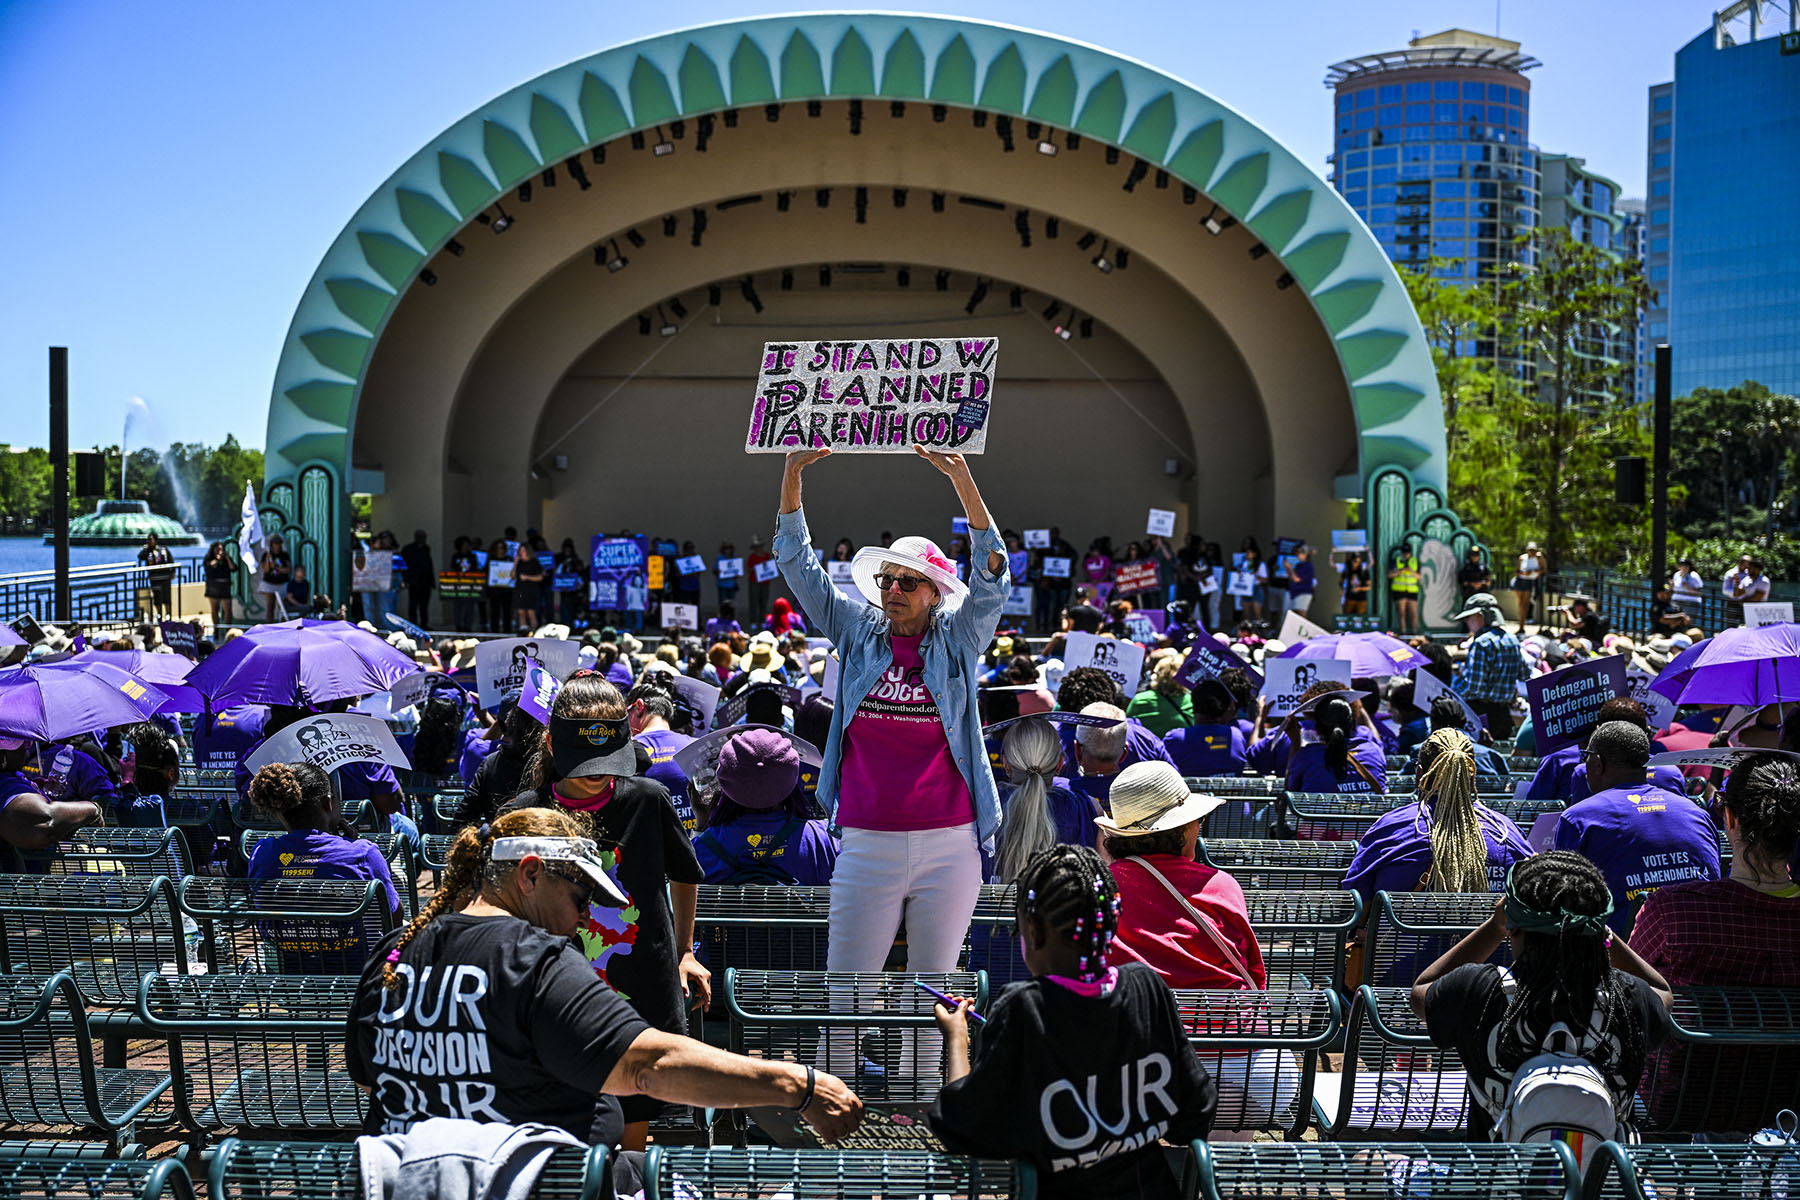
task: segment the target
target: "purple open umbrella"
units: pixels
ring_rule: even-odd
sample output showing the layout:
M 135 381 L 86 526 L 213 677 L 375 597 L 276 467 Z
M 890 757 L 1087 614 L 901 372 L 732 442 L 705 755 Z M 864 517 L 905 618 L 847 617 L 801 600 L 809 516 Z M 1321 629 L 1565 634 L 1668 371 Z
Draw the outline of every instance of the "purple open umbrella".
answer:
M 31 664 L 0 670 L 0 734 L 50 741 L 142 721 L 162 709 L 169 699 L 166 693 L 134 676 L 104 663 L 63 662 Z
M 9 625 L 0 623 L 0 647 L 24 645 L 28 644 L 26 639 Z
M 386 691 L 397 681 L 420 670 L 418 664 L 380 638 L 342 622 L 294 621 L 257 627 L 225 643 L 189 674 L 186 682 L 210 699 L 214 710 L 247 703 L 303 705 Z
M 1278 657 L 1287 658 L 1344 660 L 1350 662 L 1352 676 L 1356 678 L 1389 676 L 1404 673 L 1429 664 L 1429 660 L 1402 641 L 1382 632 L 1362 632 L 1319 636 L 1289 647 Z
M 1759 627 L 1731 627 L 1684 650 L 1650 684 L 1651 689 L 1681 704 L 1738 704 L 1760 706 L 1779 702 L 1800 701 L 1800 624 L 1784 623 Z
M 192 661 L 178 654 L 155 654 L 138 650 L 106 651 L 89 649 L 72 655 L 67 661 L 81 663 L 96 663 L 117 668 L 155 686 L 170 698 L 160 711 L 179 713 L 202 713 L 205 708 L 205 696 L 185 682 L 195 665 Z

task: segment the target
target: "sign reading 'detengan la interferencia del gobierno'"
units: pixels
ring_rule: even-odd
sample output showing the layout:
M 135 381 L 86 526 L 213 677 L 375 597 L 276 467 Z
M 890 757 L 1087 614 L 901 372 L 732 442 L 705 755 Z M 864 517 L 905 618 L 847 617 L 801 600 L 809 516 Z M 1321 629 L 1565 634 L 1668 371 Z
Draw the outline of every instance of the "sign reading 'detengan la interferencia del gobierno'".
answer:
M 745 447 L 746 453 L 787 453 L 795 450 L 828 448 L 839 453 L 907 453 L 915 443 L 942 452 L 970 454 L 983 452 L 997 366 L 998 338 L 969 338 L 794 342 L 765 342 Z

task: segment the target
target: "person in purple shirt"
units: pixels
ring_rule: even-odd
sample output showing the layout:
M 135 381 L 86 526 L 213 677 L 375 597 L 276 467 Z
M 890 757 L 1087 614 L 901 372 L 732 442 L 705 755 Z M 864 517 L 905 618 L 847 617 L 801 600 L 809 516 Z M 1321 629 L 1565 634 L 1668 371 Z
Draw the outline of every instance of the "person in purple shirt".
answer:
M 1683 794 L 1670 792 L 1646 781 L 1645 766 L 1651 750 L 1645 730 L 1627 721 L 1610 721 L 1596 728 L 1582 757 L 1597 792 L 1567 809 L 1557 822 L 1555 849 L 1578 851 L 1601 868 L 1615 900 L 1615 911 L 1608 924 L 1616 931 L 1628 935 L 1642 901 L 1664 883 L 1720 879 L 1721 867 L 1715 828 L 1704 810 Z
M 349 762 L 334 771 L 341 802 L 367 801 L 378 815 L 374 824 L 377 831 L 392 831 L 417 848 L 421 841 L 417 825 L 405 811 L 404 794 L 392 767 L 380 762 Z M 293 706 L 271 706 L 264 737 L 243 752 L 235 767 L 237 791 L 242 798 L 253 803 L 250 793 L 253 776 L 246 763 L 263 741 L 308 715 L 306 710 Z M 346 712 L 356 701 L 356 697 L 347 697 L 327 704 L 325 712 Z
M 650 765 L 643 775 L 665 786 L 689 838 L 693 838 L 697 823 L 689 791 L 689 778 L 674 758 L 677 752 L 695 740 L 677 732 L 670 725 L 676 709 L 673 688 L 665 671 L 647 672 L 645 679 L 626 693 L 627 717 L 633 739 L 649 752 Z
M 1292 745 L 1297 733 L 1300 744 L 1290 755 L 1285 779 L 1288 793 L 1383 793 L 1386 780 L 1385 753 L 1379 739 L 1372 733 L 1358 740 L 1357 708 L 1348 700 L 1338 695 L 1322 695 L 1309 699 L 1310 712 L 1298 711 L 1283 724 Z M 1308 726 L 1316 741 L 1307 738 Z
M 1550 752 L 1542 758 L 1527 793 L 1532 799 L 1559 799 L 1569 805 L 1586 798 L 1591 792 L 1582 755 L 1586 740 Z M 1662 748 L 1649 728 L 1646 712 L 1640 702 L 1629 697 L 1616 697 L 1603 704 L 1597 715 L 1596 725 L 1616 720 L 1626 721 L 1644 730 L 1654 754 Z M 1671 766 L 1652 767 L 1649 780 L 1657 786 L 1679 794 L 1686 794 L 1686 781 L 1678 768 Z
M 1162 741 L 1166 750 L 1183 777 L 1240 775 L 1244 770 L 1248 755 L 1243 735 L 1234 720 L 1236 700 L 1220 681 L 1212 679 L 1203 681 L 1192 690 L 1195 725 L 1171 729 Z
M 22 774 L 20 768 L 36 751 L 29 739 L 0 735 L 0 843 L 28 850 L 39 850 L 51 847 L 77 829 L 103 822 L 103 814 L 98 804 L 77 800 L 63 800 L 47 797 L 38 791 L 35 782 Z M 17 870 L 16 862 L 8 868 Z
M 709 884 L 758 884 L 820 886 L 829 884 L 840 848 L 824 821 L 810 817 L 812 807 L 799 783 L 800 755 L 789 737 L 771 729 L 751 729 L 732 737 L 718 755 L 715 778 L 720 796 L 708 816 L 708 827 L 693 840 L 694 851 Z
M 732 601 L 720 600 L 717 616 L 708 620 L 705 627 L 704 640 L 707 646 L 720 642 L 727 641 L 730 633 L 742 632 L 742 628 L 735 615 L 735 607 Z
M 203 716 L 195 721 L 193 740 L 195 767 L 202 769 L 233 769 L 248 751 L 263 740 L 265 723 L 269 714 L 269 707 L 261 704 L 232 706 L 210 716 L 210 720 Z
M 40 794 L 51 800 L 66 801 L 86 801 L 110 810 L 118 804 L 118 790 L 112 778 L 102 766 L 86 753 L 61 743 L 37 743 L 34 752 L 18 770 Z

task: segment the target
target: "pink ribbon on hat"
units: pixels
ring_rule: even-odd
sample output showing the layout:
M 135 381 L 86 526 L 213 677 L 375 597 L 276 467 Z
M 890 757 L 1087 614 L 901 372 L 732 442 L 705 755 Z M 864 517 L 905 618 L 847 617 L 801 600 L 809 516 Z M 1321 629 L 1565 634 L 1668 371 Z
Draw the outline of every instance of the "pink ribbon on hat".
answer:
M 929 549 L 918 555 L 922 560 L 939 569 L 954 574 L 954 568 L 950 562 L 934 550 Z

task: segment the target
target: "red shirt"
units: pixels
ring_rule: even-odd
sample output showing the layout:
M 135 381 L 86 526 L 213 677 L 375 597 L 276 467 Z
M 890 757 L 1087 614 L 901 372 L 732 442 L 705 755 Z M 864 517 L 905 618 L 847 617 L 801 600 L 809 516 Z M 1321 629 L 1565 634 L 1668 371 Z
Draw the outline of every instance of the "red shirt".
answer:
M 1243 990 L 1243 980 L 1211 938 L 1197 928 L 1192 916 L 1167 889 L 1138 864 L 1120 858 L 1111 867 L 1122 900 L 1119 929 L 1107 958 L 1112 966 L 1139 961 L 1158 973 L 1172 989 Z M 1226 871 L 1172 855 L 1146 856 L 1146 860 L 1167 878 L 1237 951 L 1261 990 L 1267 987 L 1266 971 L 1259 945 L 1250 924 L 1245 897 L 1238 882 Z
M 1663 975 L 1671 986 L 1767 986 L 1800 987 L 1800 897 L 1777 897 L 1727 879 L 1673 884 L 1658 889 L 1645 900 L 1630 938 L 1632 948 Z

